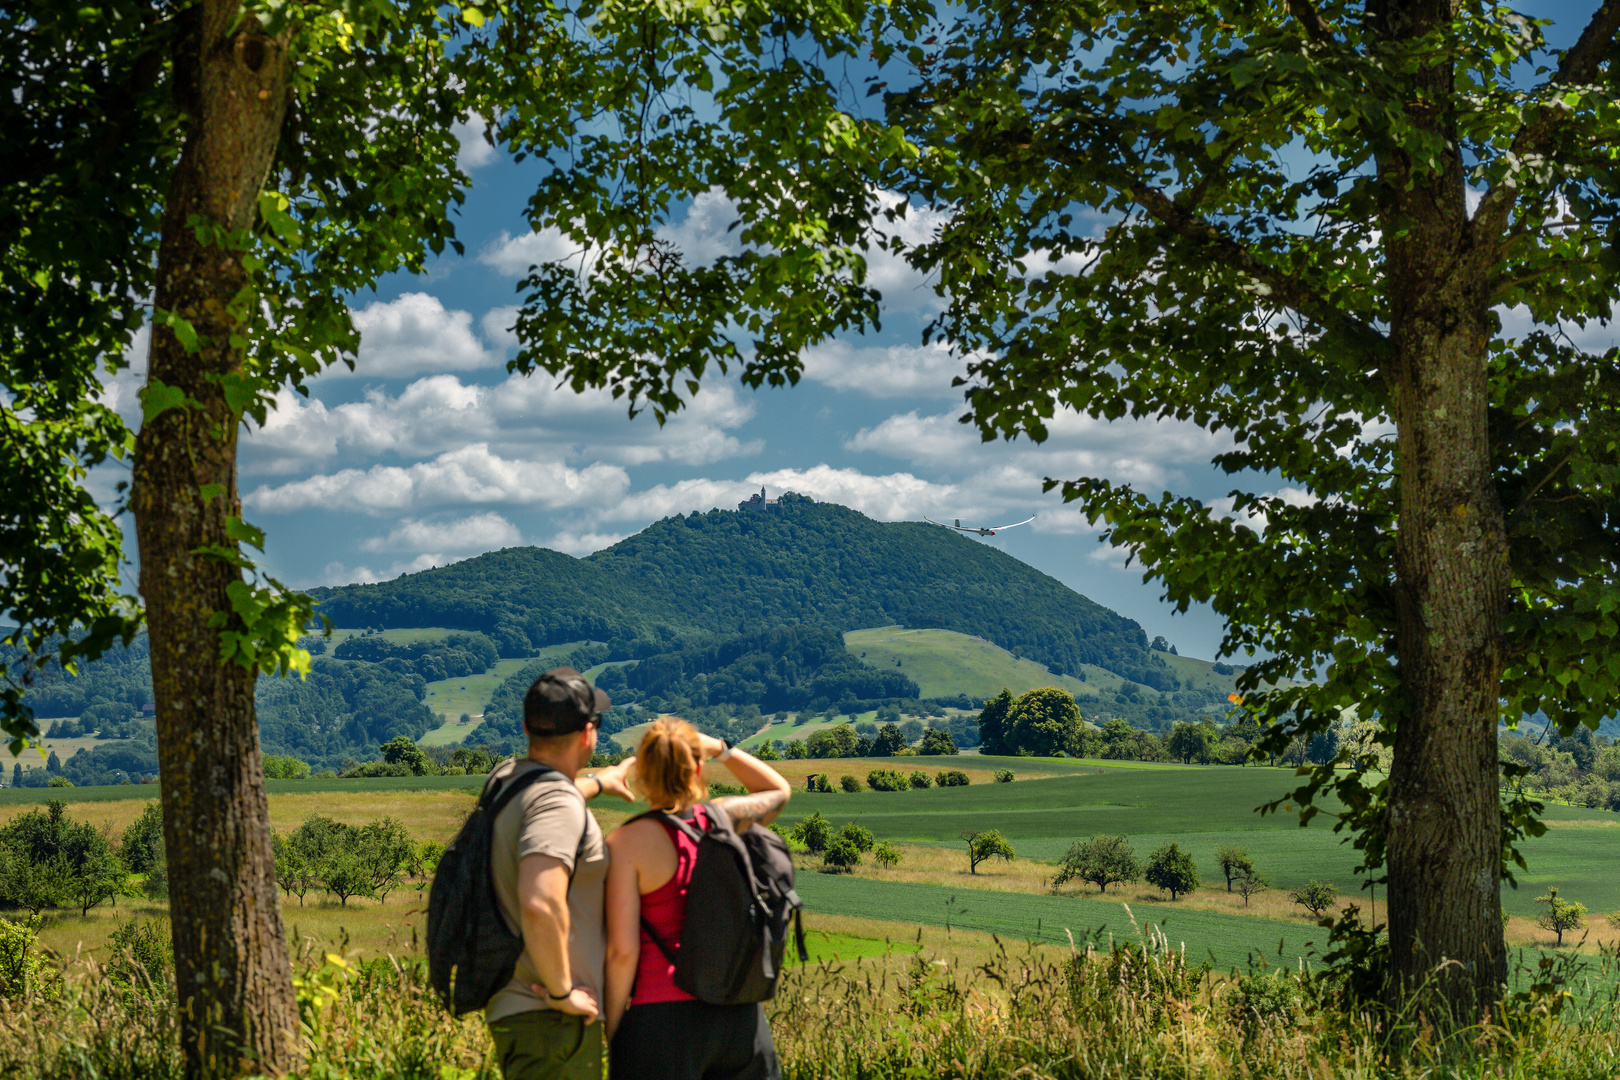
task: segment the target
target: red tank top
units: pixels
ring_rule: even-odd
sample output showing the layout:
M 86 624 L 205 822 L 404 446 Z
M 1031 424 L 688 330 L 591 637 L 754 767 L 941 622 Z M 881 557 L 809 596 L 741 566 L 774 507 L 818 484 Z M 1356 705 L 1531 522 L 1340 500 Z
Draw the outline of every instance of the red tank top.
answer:
M 676 848 L 677 868 L 668 882 L 641 898 L 641 918 L 654 929 L 667 947 L 677 955 L 687 910 L 687 889 L 695 864 L 697 844 L 681 830 L 667 823 L 661 822 Z M 679 989 L 673 982 L 674 965 L 649 935 L 644 925 L 640 932 L 640 957 L 631 1005 L 696 1000 L 693 996 Z M 707 830 L 707 815 L 701 806 L 694 806 L 693 824 L 700 830 Z

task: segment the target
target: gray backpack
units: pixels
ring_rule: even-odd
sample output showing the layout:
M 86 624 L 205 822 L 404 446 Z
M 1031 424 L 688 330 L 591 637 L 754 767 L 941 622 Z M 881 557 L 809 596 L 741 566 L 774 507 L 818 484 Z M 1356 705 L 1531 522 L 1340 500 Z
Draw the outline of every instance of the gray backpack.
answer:
M 784 957 L 789 921 L 794 924 L 795 943 L 801 963 L 808 960 L 801 919 L 802 903 L 794 889 L 795 871 L 783 838 L 756 823 L 737 833 L 726 814 L 713 804 L 703 804 L 709 822 L 706 830 L 664 811 L 651 811 L 637 817 L 651 817 L 680 830 L 697 843 L 697 855 L 687 893 L 687 912 L 678 948 L 672 948 L 643 918 L 641 926 L 674 967 L 673 981 L 678 988 L 705 1003 L 723 1005 L 758 1003 L 773 998 Z

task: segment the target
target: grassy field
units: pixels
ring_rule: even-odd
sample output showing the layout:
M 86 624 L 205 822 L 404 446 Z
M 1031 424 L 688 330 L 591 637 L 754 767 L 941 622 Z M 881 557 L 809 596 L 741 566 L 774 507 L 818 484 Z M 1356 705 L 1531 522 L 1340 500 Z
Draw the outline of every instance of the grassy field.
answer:
M 1069 676 L 1053 676 L 1043 664 L 1020 658 L 986 640 L 951 631 L 939 630 L 909 630 L 895 627 L 853 631 L 844 635 L 846 650 L 873 666 L 885 669 L 897 667 L 918 684 L 923 697 L 951 696 L 961 693 L 983 698 L 995 697 L 1004 686 L 1017 695 L 1035 687 L 1060 686 L 1077 695 L 1086 692 L 1088 684 Z M 1121 681 L 1114 675 L 1112 690 Z
M 801 892 L 824 914 L 902 924 L 945 925 L 948 895 L 962 893 L 994 918 L 980 928 L 1047 940 L 1049 927 L 1110 925 L 1084 903 L 1114 905 L 1088 888 L 1067 888 L 1064 896 L 1049 895 L 1054 865 L 1075 840 L 1096 833 L 1124 833 L 1142 857 L 1173 839 L 1195 856 L 1206 888 L 1172 907 L 1144 886 L 1128 886 L 1118 895 L 1157 919 L 1160 908 L 1248 925 L 1252 946 L 1264 919 L 1292 926 L 1296 954 L 1313 929 L 1287 900 L 1286 891 L 1314 878 L 1336 884 L 1345 902 L 1366 900 L 1350 870 L 1358 859 L 1324 815 L 1302 830 L 1291 813 L 1259 817 L 1253 808 L 1298 783 L 1289 769 L 1176 766 L 1148 770 L 1066 760 L 1002 759 L 966 755 L 954 757 L 779 762 L 796 791 L 782 822 L 788 825 L 818 810 L 836 825 L 853 820 L 903 847 L 906 859 L 891 872 L 864 865 L 850 878 L 818 874 L 819 861 L 804 863 Z M 1532 868 L 1502 898 L 1511 916 L 1510 939 L 1535 946 L 1551 936 L 1534 928 L 1535 898 L 1552 885 L 1593 912 L 1591 943 L 1620 941 L 1620 876 L 1613 871 L 1620 848 L 1620 814 L 1566 807 L 1550 807 L 1548 834 L 1523 845 Z M 449 840 L 463 820 L 482 780 L 481 776 L 268 781 L 271 827 L 287 832 L 312 812 L 354 823 L 394 816 L 419 838 Z M 68 801 L 73 817 L 120 832 L 158 792 L 154 786 L 0 791 L 0 823 L 55 796 Z M 802 779 L 813 771 L 863 778 L 874 767 L 965 770 L 974 782 L 967 787 L 886 793 L 808 794 Z M 1226 894 L 1214 852 L 1227 842 L 1246 848 L 1273 886 L 1243 907 L 1240 897 Z M 999 829 L 1016 848 L 1019 859 L 968 875 L 960 833 L 990 828 Z M 1196 921 L 1198 955 L 1212 949 L 1224 964 L 1239 959 L 1235 934 Z M 640 806 L 599 802 L 595 808 L 604 828 L 611 828 Z M 1007 766 L 1019 775 L 1012 784 L 990 783 L 992 769 Z M 713 766 L 710 780 L 730 780 L 724 766 Z M 1053 923 L 1065 910 L 1079 914 Z
M 446 728 L 455 725 L 462 713 L 470 714 L 477 724 L 491 696 L 503 681 L 531 661 L 527 659 L 506 659 L 499 661 L 486 673 L 428 683 L 424 703 L 435 712 L 443 714 L 447 721 Z M 443 727 L 422 740 L 422 744 L 433 745 L 459 741 L 470 731 L 470 726 L 453 736 L 433 737 L 445 731 Z

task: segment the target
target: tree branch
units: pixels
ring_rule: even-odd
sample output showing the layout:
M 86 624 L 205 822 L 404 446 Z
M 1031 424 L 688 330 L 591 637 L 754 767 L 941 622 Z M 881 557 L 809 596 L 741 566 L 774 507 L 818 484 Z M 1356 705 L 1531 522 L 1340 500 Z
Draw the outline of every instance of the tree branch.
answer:
M 1321 327 L 1327 332 L 1371 359 L 1381 363 L 1387 343 L 1384 335 L 1371 326 L 1341 311 L 1294 278 L 1260 262 L 1249 249 L 1235 241 L 1195 213 L 1185 209 L 1158 191 L 1150 188 L 1133 190 L 1130 195 L 1150 214 L 1173 233 L 1206 249 L 1222 264 L 1242 272 L 1267 289 L 1270 296 Z
M 1316 9 L 1310 0 L 1288 0 L 1288 8 L 1290 13 L 1303 28 L 1308 38 L 1315 43 L 1324 44 L 1331 42 L 1332 38 L 1331 28 Z
M 1557 70 L 1540 90 L 1545 94 L 1559 87 L 1580 85 L 1592 82 L 1607 50 L 1620 30 L 1620 0 L 1607 0 L 1594 14 L 1577 41 L 1566 53 Z M 1550 108 L 1543 104 L 1532 121 L 1521 128 L 1509 153 L 1518 158 L 1543 154 L 1571 122 L 1574 110 Z M 1484 196 L 1474 216 L 1476 235 L 1502 236 L 1517 196 L 1517 189 L 1498 184 Z

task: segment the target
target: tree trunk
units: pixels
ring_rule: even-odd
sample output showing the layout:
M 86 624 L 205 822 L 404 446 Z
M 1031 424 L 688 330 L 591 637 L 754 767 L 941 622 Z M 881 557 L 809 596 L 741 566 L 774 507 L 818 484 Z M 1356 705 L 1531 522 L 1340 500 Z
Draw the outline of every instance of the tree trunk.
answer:
M 1471 1024 L 1500 995 L 1507 973 L 1500 913 L 1501 856 L 1496 737 L 1502 667 L 1502 625 L 1510 581 L 1504 517 L 1493 483 L 1488 433 L 1489 253 L 1490 239 L 1476 244 L 1466 206 L 1463 169 L 1455 134 L 1437 105 L 1453 96 L 1450 65 L 1440 64 L 1414 75 L 1406 101 L 1410 116 L 1442 141 L 1438 164 L 1414 164 L 1399 148 L 1382 151 L 1378 165 L 1393 207 L 1382 221 L 1390 317 L 1389 381 L 1398 434 L 1397 651 L 1405 710 L 1397 717 L 1386 826 L 1392 999 L 1407 1001 L 1421 993 L 1432 1018 L 1444 1026 Z M 1390 0 L 1375 14 L 1391 37 L 1407 42 L 1453 15 L 1448 0 Z
M 195 218 L 229 232 L 250 228 L 280 134 L 288 95 L 287 42 L 266 36 L 251 16 L 229 33 L 238 4 L 206 0 L 193 34 L 176 47 L 175 66 L 187 120 L 186 138 L 167 199 L 157 269 L 156 308 L 189 321 L 197 337 L 193 350 L 167 325 L 154 325 L 149 356 L 148 396 L 158 384 L 183 391 L 195 404 L 169 408 L 144 423 L 137 439 L 132 496 L 140 553 L 140 583 L 149 626 L 167 866 L 171 882 L 171 919 L 187 1076 L 197 1077 L 283 1071 L 295 1061 L 297 1015 L 276 890 L 254 706 L 255 671 L 221 660 L 219 630 L 209 625 L 214 614 L 231 611 L 225 588 L 242 577 L 234 565 L 194 554 L 202 545 L 236 546 L 226 533 L 227 517 L 240 514 L 235 462 L 238 418 L 225 400 L 220 378 L 242 370 L 243 350 L 231 341 L 243 318 L 234 301 L 248 281 L 238 252 L 198 237 Z

